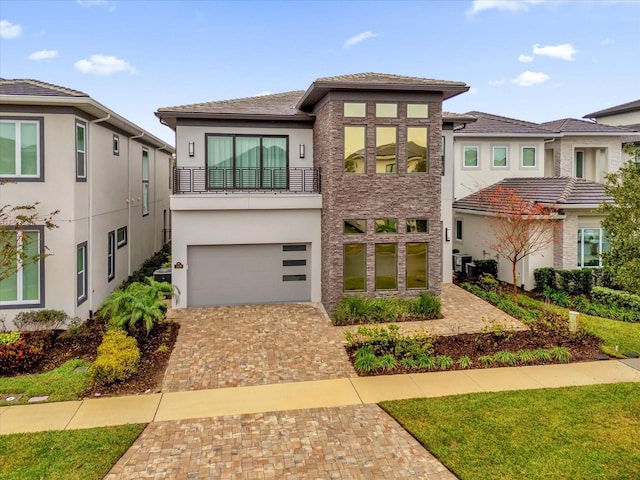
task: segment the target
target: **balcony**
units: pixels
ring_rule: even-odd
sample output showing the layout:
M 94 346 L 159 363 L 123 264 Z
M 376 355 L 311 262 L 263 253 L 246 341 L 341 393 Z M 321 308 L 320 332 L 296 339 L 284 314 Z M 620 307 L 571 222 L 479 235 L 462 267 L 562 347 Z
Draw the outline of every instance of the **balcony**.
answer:
M 321 174 L 319 168 L 258 168 L 254 167 L 242 168 L 196 167 L 178 167 L 174 169 L 173 182 L 173 195 L 183 194 L 230 193 L 245 193 L 294 194 L 299 193 L 304 194 L 321 193 Z

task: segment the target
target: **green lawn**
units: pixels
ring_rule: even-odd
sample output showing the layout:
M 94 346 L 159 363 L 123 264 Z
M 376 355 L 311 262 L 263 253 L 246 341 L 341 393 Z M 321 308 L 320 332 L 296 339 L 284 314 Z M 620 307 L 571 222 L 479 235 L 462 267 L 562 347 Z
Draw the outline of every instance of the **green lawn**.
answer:
M 140 424 L 80 430 L 56 431 L 22 434 L 0 435 L 0 450 L 2 457 L 0 464 L 0 477 L 4 480 L 30 480 L 34 479 L 61 480 L 101 480 L 143 430 L 146 425 Z
M 640 353 L 640 323 L 636 323 L 624 322 L 586 315 L 580 313 L 579 321 L 589 332 L 603 339 L 606 342 L 602 348 L 607 354 L 618 356 L 625 352 L 633 352 Z M 615 352 L 615 345 L 619 345 L 618 352 Z
M 533 480 L 587 479 L 636 480 L 640 477 L 640 443 L 637 436 L 640 430 L 640 383 L 618 384 L 508 392 L 471 394 L 441 398 L 405 400 L 381 403 L 382 407 L 388 412 L 462 480 L 522 479 Z
M 11 405 L 27 403 L 28 398 L 33 396 L 50 395 L 48 401 L 52 402 L 59 401 L 76 400 L 85 390 L 89 382 L 89 374 L 84 370 L 76 372 L 75 368 L 89 366 L 88 362 L 81 360 L 70 360 L 54 370 L 42 374 L 32 375 L 25 375 L 13 377 L 0 377 L 0 393 L 24 394 L 20 401 L 8 403 L 0 401 L 0 405 Z

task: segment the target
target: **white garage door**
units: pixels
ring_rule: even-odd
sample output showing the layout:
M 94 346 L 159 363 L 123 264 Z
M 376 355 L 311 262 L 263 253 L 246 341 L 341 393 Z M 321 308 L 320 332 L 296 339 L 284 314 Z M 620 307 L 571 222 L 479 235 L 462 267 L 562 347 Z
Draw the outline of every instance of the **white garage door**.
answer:
M 200 245 L 188 247 L 187 300 L 189 306 L 205 306 L 310 301 L 310 244 L 264 244 L 260 245 Z

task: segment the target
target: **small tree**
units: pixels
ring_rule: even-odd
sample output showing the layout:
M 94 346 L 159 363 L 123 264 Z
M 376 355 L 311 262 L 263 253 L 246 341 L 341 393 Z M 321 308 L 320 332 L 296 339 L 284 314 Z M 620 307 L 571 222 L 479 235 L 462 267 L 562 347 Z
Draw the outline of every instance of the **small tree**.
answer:
M 518 262 L 528 256 L 541 251 L 553 242 L 553 235 L 552 228 L 556 221 L 554 208 L 524 199 L 513 189 L 509 189 L 498 185 L 488 190 L 482 199 L 486 207 L 492 214 L 486 217 L 493 239 L 490 248 L 494 250 L 502 257 L 511 262 L 514 301 L 517 303 L 518 290 L 516 269 Z
M 605 266 L 611 267 L 615 280 L 628 291 L 640 294 L 640 164 L 630 161 L 617 172 L 608 174 L 605 181 L 605 192 L 612 197 L 613 202 L 606 202 L 601 205 L 599 210 L 608 216 L 601 222 L 602 226 L 610 235 L 610 251 L 603 254 L 603 259 Z M 625 152 L 635 157 L 640 153 L 640 147 L 633 144 L 626 144 Z

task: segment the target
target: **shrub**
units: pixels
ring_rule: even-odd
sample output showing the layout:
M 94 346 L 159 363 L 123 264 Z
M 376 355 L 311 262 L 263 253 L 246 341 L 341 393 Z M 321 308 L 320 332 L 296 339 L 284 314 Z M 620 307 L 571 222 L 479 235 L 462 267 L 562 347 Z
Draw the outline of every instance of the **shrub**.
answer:
M 441 317 L 441 302 L 439 297 L 428 292 L 422 292 L 418 298 L 410 303 L 410 312 L 426 319 L 435 319 Z
M 506 313 L 524 322 L 531 322 L 536 320 L 538 315 L 537 311 L 523 308 L 517 305 L 512 301 L 499 293 L 487 292 L 474 285 L 465 282 L 461 287 L 486 301 L 487 301 Z
M 150 257 L 145 260 L 139 269 L 133 272 L 119 287 L 119 289 L 124 289 L 131 284 L 135 282 L 145 282 L 147 277 L 151 277 L 154 271 L 162 267 L 162 265 L 169 261 L 170 257 L 171 249 L 170 243 L 166 243 L 160 250 Z
M 391 354 L 387 354 L 377 359 L 377 368 L 388 371 L 389 370 L 393 370 L 397 366 L 397 362 L 395 357 Z
M 629 292 L 602 287 L 596 287 L 598 286 L 592 288 L 591 293 L 593 300 L 602 304 L 610 306 L 614 306 L 623 309 L 627 309 L 638 313 L 640 318 L 640 296 Z
M 478 358 L 479 362 L 486 367 L 487 367 L 491 366 L 494 362 L 494 360 L 493 356 L 489 355 L 483 355 Z
M 592 274 L 592 269 L 586 268 L 585 269 L 563 270 L 558 270 L 557 272 L 559 289 L 565 291 L 568 295 L 572 296 L 584 294 L 585 295 L 589 295 L 591 291 L 593 279 Z
M 13 332 L 1 333 L 0 334 L 0 345 L 8 346 L 13 344 L 20 340 L 21 336 L 20 332 L 14 331 Z
M 534 361 L 535 361 L 535 356 L 533 351 L 529 350 L 521 350 L 515 353 L 518 360 L 519 361 L 523 363 L 530 363 Z
M 543 362 L 547 362 L 551 360 L 551 355 L 549 351 L 545 349 L 537 349 L 533 351 L 534 356 L 537 361 Z
M 495 352 L 494 356 L 494 360 L 499 363 L 507 365 L 516 365 L 517 361 L 517 356 L 511 352 L 502 350 L 504 351 Z
M 493 275 L 487 273 L 480 275 L 477 281 L 477 285 L 483 290 L 487 292 L 498 293 L 499 289 L 499 282 L 495 279 Z
M 491 276 L 495 278 L 498 274 L 498 262 L 494 259 L 486 259 L 482 260 L 473 260 L 473 262 L 476 266 L 476 273 L 478 277 L 486 274 Z
M 557 346 L 550 350 L 550 354 L 553 359 L 560 362 L 567 363 L 571 360 L 572 356 L 568 349 L 564 347 Z
M 394 297 L 376 298 L 370 298 L 356 295 L 342 297 L 335 310 L 332 321 L 336 325 L 348 325 L 364 323 L 377 323 L 390 322 L 414 318 L 427 319 L 441 318 L 441 305 L 439 297 L 425 291 L 417 298 L 398 298 Z
M 435 362 L 437 365 L 441 370 L 445 370 L 449 368 L 454 365 L 453 359 L 449 356 L 443 355 L 439 355 L 435 358 Z
M 464 369 L 468 368 L 473 365 L 471 364 L 473 363 L 471 359 L 467 356 L 463 356 L 459 358 L 457 362 L 460 367 Z
M 434 357 L 430 355 L 422 354 L 417 356 L 415 360 L 417 367 L 422 369 L 433 370 L 436 365 L 436 361 Z
M 547 267 L 543 268 L 539 268 L 534 270 L 535 290 L 542 292 L 546 288 L 557 290 L 556 278 L 556 274 L 555 269 Z
M 10 343 L 0 344 L 0 375 L 11 375 L 23 372 L 28 371 L 38 364 L 43 358 L 45 349 L 49 347 L 50 341 L 50 336 L 35 335 L 16 332 L 11 333 L 2 335 L 8 335 L 5 340 L 8 342 L 14 340 Z M 16 333 L 18 334 L 18 339 L 14 341 Z
M 570 299 L 567 293 L 563 291 L 559 290 L 552 289 L 549 287 L 545 287 L 543 291 L 543 297 L 547 302 L 553 303 L 562 307 L 567 308 L 570 306 Z
M 14 317 L 14 324 L 17 329 L 23 331 L 52 330 L 64 328 L 71 319 L 63 310 L 43 309 L 41 310 L 32 310 L 21 312 Z
M 606 288 L 617 289 L 620 287 L 615 280 L 614 273 L 610 267 L 606 266 L 606 267 L 595 269 L 593 271 L 593 286 L 604 287 Z
M 106 385 L 128 379 L 137 372 L 140 358 L 140 352 L 135 339 L 129 336 L 121 329 L 114 328 L 107 331 L 104 336 L 102 343 L 98 348 L 98 354 L 96 359 L 89 368 L 89 373 L 93 382 L 98 385 Z
M 347 344 L 347 348 L 357 348 L 359 352 L 363 348 L 369 348 L 373 354 L 382 356 L 391 354 L 399 358 L 416 358 L 421 355 L 427 355 L 433 352 L 434 337 L 430 334 L 422 332 L 417 332 L 413 334 L 401 334 L 397 325 L 389 325 L 387 326 L 359 326 L 355 333 L 350 331 L 345 332 L 345 339 Z

